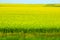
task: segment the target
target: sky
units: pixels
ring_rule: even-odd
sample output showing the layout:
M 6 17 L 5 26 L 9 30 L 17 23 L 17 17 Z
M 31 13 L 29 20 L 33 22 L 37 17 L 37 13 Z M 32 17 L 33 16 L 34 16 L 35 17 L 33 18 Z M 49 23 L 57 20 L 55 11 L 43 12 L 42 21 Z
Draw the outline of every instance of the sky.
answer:
M 15 3 L 26 4 L 55 4 L 58 3 L 56 4 L 60 3 L 60 0 L 0 0 L 0 3 Z

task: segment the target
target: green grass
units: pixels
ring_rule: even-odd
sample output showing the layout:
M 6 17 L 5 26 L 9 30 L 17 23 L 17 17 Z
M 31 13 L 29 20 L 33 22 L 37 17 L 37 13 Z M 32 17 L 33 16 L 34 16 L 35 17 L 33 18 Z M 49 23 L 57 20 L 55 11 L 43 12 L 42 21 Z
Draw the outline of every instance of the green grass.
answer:
M 60 36 L 59 35 L 55 35 L 47 33 L 47 35 L 42 33 L 39 35 L 39 34 L 35 32 L 36 33 L 29 33 L 25 34 L 27 33 L 21 33 L 23 34 L 19 33 L 15 34 L 15 36 L 12 32 L 11 34 L 6 33 L 6 35 L 4 32 L 3 35 L 4 36 L 0 36 L 0 40 L 60 40 Z M 55 33 L 54 32 L 54 34 L 55 34 Z M 1 35 L 1 34 L 0 33 L 0 35 Z M 5 34 L 5 37 L 4 35 Z M 32 36 L 32 34 L 33 34 L 33 35 Z M 49 34 L 49 35 L 48 36 L 48 34 Z M 10 35 L 10 36 L 9 37 L 9 35 Z
M 2 37 L 4 38 L 0 38 L 0 40 L 60 40 L 60 37 L 45 37 L 33 38 L 24 38 L 12 37 Z

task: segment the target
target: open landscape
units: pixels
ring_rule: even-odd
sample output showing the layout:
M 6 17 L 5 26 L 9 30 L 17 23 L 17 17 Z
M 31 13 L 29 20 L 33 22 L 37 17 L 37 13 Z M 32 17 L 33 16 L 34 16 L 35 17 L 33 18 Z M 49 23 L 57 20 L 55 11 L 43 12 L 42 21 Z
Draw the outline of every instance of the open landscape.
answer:
M 53 5 L 49 5 L 43 4 L 39 5 L 41 4 L 0 4 L 0 40 L 60 40 L 60 9 L 59 4 Z

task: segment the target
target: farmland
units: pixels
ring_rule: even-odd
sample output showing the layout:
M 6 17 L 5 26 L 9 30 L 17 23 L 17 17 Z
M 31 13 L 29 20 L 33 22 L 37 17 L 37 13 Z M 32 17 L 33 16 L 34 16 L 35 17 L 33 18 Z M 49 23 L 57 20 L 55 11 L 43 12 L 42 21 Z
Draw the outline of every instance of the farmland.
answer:
M 33 5 L 29 4 L 31 5 L 24 4 L 26 5 L 20 4 L 16 5 L 18 4 L 8 4 L 10 5 L 6 4 L 0 4 L 0 40 L 60 40 L 59 36 L 60 38 L 60 7 L 44 7 L 45 5 L 46 4 L 42 5 L 37 4 L 39 5 L 34 5 L 32 4 Z

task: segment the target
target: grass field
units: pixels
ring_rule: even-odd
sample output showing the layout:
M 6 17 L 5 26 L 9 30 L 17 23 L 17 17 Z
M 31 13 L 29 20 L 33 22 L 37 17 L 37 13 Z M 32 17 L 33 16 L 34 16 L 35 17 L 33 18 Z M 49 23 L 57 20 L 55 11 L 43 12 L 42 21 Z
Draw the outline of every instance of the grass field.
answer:
M 51 37 L 53 38 L 47 37 L 48 38 L 43 37 L 37 38 L 18 38 L 14 36 L 15 37 L 10 37 L 0 38 L 0 40 L 60 40 L 60 38 L 58 37 Z
M 18 34 L 14 36 L 9 35 L 11 36 L 9 36 L 1 37 L 0 35 L 0 40 L 60 40 L 60 36 L 55 36 L 57 35 L 53 36 L 42 36 L 36 37 L 31 35 L 29 36 L 28 34 L 24 36 L 21 36 L 21 38 Z M 23 33 L 23 35 L 24 35 L 24 34 Z
M 41 4 L 40 6 L 39 4 L 34 4 L 34 5 L 32 4 L 32 5 L 31 4 L 28 5 L 28 4 L 0 4 L 0 40 L 60 40 L 60 38 L 59 38 L 60 36 L 58 36 L 58 34 L 60 35 L 60 30 L 58 30 L 60 28 L 60 7 L 49 7 L 48 6 L 46 7 L 45 4 L 44 5 Z M 47 35 L 46 34 L 43 34 L 43 33 L 46 33 L 42 31 L 43 33 L 42 34 L 39 34 L 40 33 L 40 31 L 38 31 L 38 30 L 40 30 L 40 28 L 45 28 L 45 29 L 56 28 L 56 29 L 54 29 L 54 32 L 53 33 L 56 34 L 58 32 L 58 34 L 57 35 L 54 35 L 51 33 L 50 35 L 47 31 Z M 18 34 L 15 34 L 15 36 L 11 36 L 11 35 L 14 35 L 15 31 L 18 30 L 16 33 L 18 33 Z M 21 31 L 21 32 L 24 32 L 22 33 L 21 37 L 18 34 L 21 34 L 19 33 Z M 31 31 L 32 28 L 32 32 L 27 32 L 29 28 L 30 30 Z M 9 33 L 6 33 L 6 35 L 5 34 L 6 31 L 9 31 Z M 24 31 L 22 31 L 20 29 L 23 28 Z M 47 36 L 49 34 L 49 37 L 44 37 Z M 24 34 L 27 32 L 27 35 Z M 5 28 L 4 30 L 3 28 Z M 37 30 L 35 30 L 36 28 Z M 53 31 L 52 29 L 51 31 Z M 11 35 L 9 33 L 11 33 Z M 30 35 L 29 33 L 31 33 Z M 8 36 L 8 34 L 10 35 Z M 24 36 L 22 37 L 22 35 Z M 26 36 L 28 36 L 27 38 Z M 10 28 L 12 28 L 10 29 Z M 11 30 L 13 30 L 11 31 Z M 41 35 L 39 36 L 39 35 Z M 59 4 L 58 4 L 59 5 Z M 17 28 L 17 29 L 16 29 Z M 1 29 L 2 29 L 2 30 Z M 19 29 L 19 30 L 18 29 Z M 26 29 L 27 29 L 27 30 Z M 33 29 L 34 29 L 34 30 Z M 45 30 L 46 31 L 46 30 Z M 57 31 L 56 30 L 57 30 Z M 14 31 L 14 32 L 13 32 Z M 38 31 L 38 32 L 37 32 Z M 50 31 L 49 31 L 50 32 Z M 36 34 L 35 34 L 36 33 Z M 32 35 L 33 34 L 33 35 Z M 2 35 L 2 36 L 1 35 Z M 43 36 L 44 35 L 44 36 Z M 36 36 L 36 37 L 35 36 Z M 38 37 L 37 37 L 38 36 Z M 52 36 L 52 37 L 51 37 Z

